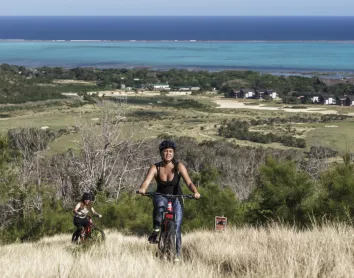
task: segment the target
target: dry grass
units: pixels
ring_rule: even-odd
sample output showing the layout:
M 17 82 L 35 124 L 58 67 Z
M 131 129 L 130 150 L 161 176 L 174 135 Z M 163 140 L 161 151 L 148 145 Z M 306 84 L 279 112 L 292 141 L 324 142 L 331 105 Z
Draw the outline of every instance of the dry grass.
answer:
M 146 239 L 129 236 L 124 236 L 116 232 L 108 233 L 106 244 L 99 246 L 93 246 L 85 251 L 69 244 L 70 235 L 62 235 L 44 239 L 37 243 L 17 244 L 0 247 L 0 264 L 2 271 L 1 277 L 201 277 L 205 278 L 210 277 L 354 277 L 354 229 L 343 225 L 336 226 L 332 225 L 322 228 L 316 228 L 310 231 L 299 231 L 279 226 L 258 229 L 250 228 L 231 229 L 223 233 L 216 233 L 208 231 L 201 231 L 189 234 L 184 236 L 183 261 L 174 264 L 157 259 L 154 255 L 155 246 L 147 244 Z

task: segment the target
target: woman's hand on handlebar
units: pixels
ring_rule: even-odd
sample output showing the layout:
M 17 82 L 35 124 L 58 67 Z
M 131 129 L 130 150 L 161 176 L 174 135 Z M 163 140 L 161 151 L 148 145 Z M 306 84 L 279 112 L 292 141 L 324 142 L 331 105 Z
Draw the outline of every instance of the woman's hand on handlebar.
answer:
M 141 194 L 145 194 L 146 193 L 146 189 L 142 188 L 138 188 L 140 189 L 135 193 Z
M 193 194 L 195 199 L 199 199 L 201 196 L 199 192 L 196 192 Z

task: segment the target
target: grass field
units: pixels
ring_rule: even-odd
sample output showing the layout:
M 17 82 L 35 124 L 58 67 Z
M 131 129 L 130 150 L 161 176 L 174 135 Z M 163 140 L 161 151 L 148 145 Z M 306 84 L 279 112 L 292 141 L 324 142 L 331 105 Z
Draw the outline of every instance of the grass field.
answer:
M 133 236 L 125 236 L 117 232 L 107 232 L 107 240 L 103 245 L 82 248 L 70 244 L 70 234 L 56 236 L 42 239 L 36 243 L 13 244 L 0 247 L 1 260 L 0 265 L 2 270 L 1 277 L 152 277 L 202 277 L 206 278 L 229 277 L 332 277 L 354 277 L 354 228 L 342 225 L 329 225 L 306 231 L 300 231 L 275 225 L 268 228 L 228 228 L 227 232 L 197 231 L 183 236 L 182 259 L 178 264 L 155 258 L 156 245 L 149 245 L 146 239 Z
M 309 145 L 313 145 L 317 146 L 320 145 L 332 148 L 338 150 L 342 155 L 346 152 L 354 152 L 354 122 L 333 122 L 335 123 L 313 125 L 316 127 L 312 130 L 306 134 L 306 139 Z
M 232 108 L 218 109 L 213 101 L 221 97 L 181 96 L 174 97 L 158 96 L 141 97 L 133 96 L 124 107 L 116 104 L 110 104 L 110 109 L 115 109 L 126 116 L 127 121 L 124 128 L 128 137 L 133 132 L 135 138 L 140 139 L 165 133 L 177 136 L 190 136 L 200 141 L 209 140 L 219 140 L 223 138 L 218 135 L 218 128 L 223 120 L 230 120 L 234 118 L 242 120 L 249 119 L 264 119 L 277 117 L 284 118 L 296 115 L 303 115 L 307 112 L 289 113 L 279 110 L 264 110 L 248 109 L 247 104 L 243 109 Z M 44 104 L 40 107 L 31 105 L 22 105 L 18 111 L 12 107 L 7 118 L 0 118 L 0 132 L 7 132 L 10 128 L 25 127 L 42 127 L 47 126 L 52 129 L 60 129 L 75 125 L 81 116 L 89 120 L 99 117 L 100 105 L 85 105 L 81 107 L 73 107 L 67 103 L 59 105 L 48 105 Z M 306 138 L 308 149 L 313 145 L 323 145 L 336 149 L 342 154 L 347 151 L 353 152 L 354 122 L 346 120 L 334 123 L 298 124 L 291 124 L 291 132 L 286 125 L 262 126 L 252 127 L 251 130 L 264 133 L 270 132 L 278 134 L 286 134 Z M 50 144 L 51 152 L 61 152 L 77 146 L 73 141 L 78 138 L 72 133 L 61 137 Z M 228 140 L 240 145 L 251 146 L 258 146 L 285 149 L 289 148 L 278 143 L 264 144 L 232 139 Z M 198 108 L 188 107 L 196 103 L 200 103 L 203 106 Z M 312 113 L 308 114 L 314 117 L 317 115 Z

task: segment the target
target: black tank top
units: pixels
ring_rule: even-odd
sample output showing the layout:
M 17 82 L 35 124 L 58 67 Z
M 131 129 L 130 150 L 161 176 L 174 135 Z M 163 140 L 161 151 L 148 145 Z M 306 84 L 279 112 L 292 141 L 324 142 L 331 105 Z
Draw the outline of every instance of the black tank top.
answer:
M 157 183 L 157 190 L 156 192 L 164 194 L 182 195 L 182 190 L 180 186 L 180 175 L 177 170 L 178 168 L 178 162 L 174 163 L 175 167 L 175 172 L 172 180 L 170 181 L 162 181 L 160 178 L 160 168 L 162 163 L 160 162 L 155 164 L 157 171 L 156 181 Z

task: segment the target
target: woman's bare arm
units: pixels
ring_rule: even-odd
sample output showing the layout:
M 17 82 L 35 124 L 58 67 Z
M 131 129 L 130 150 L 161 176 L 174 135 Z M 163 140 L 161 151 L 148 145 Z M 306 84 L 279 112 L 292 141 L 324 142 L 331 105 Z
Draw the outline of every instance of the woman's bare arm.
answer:
M 149 185 L 157 174 L 157 170 L 155 165 L 152 165 L 149 170 L 144 180 L 139 189 L 139 193 L 143 193 L 142 194 L 146 193 L 146 191 Z
M 75 207 L 74 209 L 74 213 L 78 215 L 82 215 L 82 214 L 79 210 L 81 206 L 81 205 L 80 201 Z
M 185 166 L 180 162 L 178 165 L 178 169 L 179 173 L 181 173 L 183 179 L 187 185 L 190 191 L 194 193 L 194 197 L 197 199 L 201 198 L 200 197 L 200 195 L 196 187 L 191 180 L 187 170 Z
M 103 216 L 101 215 L 95 211 L 96 210 L 92 207 L 91 206 L 91 210 L 93 214 L 98 216 L 101 217 Z

